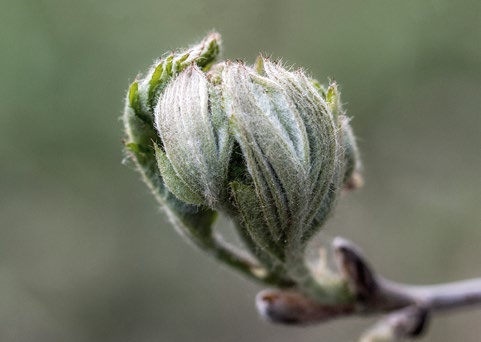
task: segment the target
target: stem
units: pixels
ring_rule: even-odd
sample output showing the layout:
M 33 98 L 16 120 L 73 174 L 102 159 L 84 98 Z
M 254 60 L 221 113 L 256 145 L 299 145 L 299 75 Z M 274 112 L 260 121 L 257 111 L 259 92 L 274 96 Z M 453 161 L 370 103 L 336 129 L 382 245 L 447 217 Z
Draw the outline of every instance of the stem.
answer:
M 214 235 L 210 241 L 210 243 L 204 244 L 202 247 L 208 246 L 207 252 L 213 255 L 222 262 L 236 269 L 250 278 L 267 285 L 276 286 L 282 288 L 292 287 L 295 284 L 291 281 L 281 277 L 280 275 L 270 272 L 265 268 L 254 261 L 248 255 L 244 255 L 244 253 L 228 243 L 222 240 L 220 236 Z
M 386 280 L 382 280 L 382 287 L 387 296 L 405 296 L 413 301 L 418 303 L 424 307 L 428 307 L 432 311 L 438 311 L 452 309 L 481 303 L 481 278 L 476 278 L 452 283 L 420 286 L 412 286 L 396 283 Z
M 205 217 L 197 215 L 193 215 L 187 211 L 178 202 L 168 191 L 163 184 L 161 176 L 158 170 L 155 158 L 151 155 L 144 155 L 131 152 L 130 155 L 136 167 L 142 176 L 142 179 L 146 184 L 160 205 L 166 212 L 170 220 L 181 235 L 199 248 L 205 251 L 223 263 L 228 265 L 236 269 L 250 278 L 268 285 L 273 285 L 281 287 L 286 287 L 279 278 L 271 275 L 255 262 L 229 244 L 222 240 L 211 231 L 211 227 L 215 216 L 206 212 Z
M 481 304 L 481 278 L 461 281 L 447 284 L 416 286 L 397 283 L 383 278 L 376 274 L 355 245 L 341 238 L 336 238 L 333 243 L 339 268 L 349 287 L 352 297 L 351 302 L 325 303 L 319 302 L 298 292 L 275 290 L 264 290 L 256 297 L 257 307 L 261 315 L 272 322 L 288 324 L 308 324 L 317 323 L 342 316 L 357 314 L 387 313 L 387 315 L 362 337 L 361 342 L 380 341 L 386 341 L 419 336 L 425 329 L 430 313 Z

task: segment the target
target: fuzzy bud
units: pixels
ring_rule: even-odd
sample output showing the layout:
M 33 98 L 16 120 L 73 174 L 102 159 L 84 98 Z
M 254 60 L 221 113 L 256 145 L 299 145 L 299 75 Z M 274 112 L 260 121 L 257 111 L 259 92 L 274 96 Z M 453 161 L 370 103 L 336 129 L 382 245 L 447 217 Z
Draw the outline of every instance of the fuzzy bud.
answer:
M 170 82 L 155 109 L 155 117 L 156 127 L 163 143 L 164 152 L 160 148 L 156 149 L 158 164 L 167 187 L 180 199 L 185 202 L 199 205 L 204 204 L 214 207 L 225 191 L 227 171 L 232 145 L 232 139 L 229 135 L 227 119 L 220 107 L 220 99 L 219 92 L 213 85 L 208 82 L 207 78 L 197 66 L 190 66 L 177 77 Z
M 217 211 L 231 217 L 250 252 L 266 270 L 265 274 L 281 274 L 281 278 L 300 285 L 309 275 L 303 259 L 307 242 L 322 225 L 331 212 L 341 190 L 355 187 L 354 177 L 359 171 L 359 159 L 354 137 L 341 105 L 339 92 L 335 82 L 325 89 L 301 70 L 290 71 L 279 64 L 261 56 L 253 66 L 231 61 L 214 64 L 219 50 L 220 38 L 219 34 L 211 34 L 204 41 L 188 50 L 169 55 L 155 64 L 144 78 L 134 82 L 129 92 L 124 120 L 128 137 L 127 146 L 144 177 L 162 200 L 183 223 L 188 212 L 190 221 L 208 222 L 204 233 L 194 229 L 190 234 L 203 241 L 208 241 L 202 234 L 209 234 L 213 219 L 206 219 L 206 213 Z

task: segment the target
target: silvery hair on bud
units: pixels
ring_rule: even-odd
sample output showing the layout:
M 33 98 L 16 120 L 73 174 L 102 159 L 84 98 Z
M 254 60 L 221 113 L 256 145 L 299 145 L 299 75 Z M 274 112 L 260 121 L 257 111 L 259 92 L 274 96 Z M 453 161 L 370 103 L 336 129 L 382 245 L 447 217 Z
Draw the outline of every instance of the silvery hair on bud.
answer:
M 196 46 L 169 54 L 155 62 L 146 75 L 133 82 L 128 92 L 124 120 L 127 135 L 126 147 L 146 183 L 166 209 L 175 225 L 196 244 L 230 265 L 234 265 L 252 277 L 274 284 L 296 284 L 300 287 L 310 287 L 314 282 L 304 260 L 305 249 L 309 240 L 321 227 L 331 212 L 341 191 L 355 187 L 359 183 L 354 181 L 360 166 L 356 143 L 340 101 L 340 93 L 335 82 L 325 88 L 301 70 L 288 70 L 280 64 L 262 56 L 251 66 L 239 61 L 216 62 L 220 49 L 220 34 L 212 33 Z M 217 211 L 230 217 L 243 241 L 258 264 L 244 261 L 229 249 L 220 246 L 211 235 Z

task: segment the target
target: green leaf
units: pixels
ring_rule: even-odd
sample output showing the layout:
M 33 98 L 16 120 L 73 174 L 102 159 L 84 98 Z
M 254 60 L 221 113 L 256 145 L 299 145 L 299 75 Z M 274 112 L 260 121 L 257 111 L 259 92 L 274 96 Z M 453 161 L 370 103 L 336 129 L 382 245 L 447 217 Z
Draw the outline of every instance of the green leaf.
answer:
M 192 204 L 197 205 L 202 205 L 204 202 L 203 198 L 198 194 L 190 189 L 188 185 L 178 176 L 164 152 L 155 144 L 154 146 L 155 152 L 156 157 L 159 169 L 162 176 L 165 184 L 170 191 L 178 198 L 182 201 Z
M 332 113 L 335 117 L 338 117 L 343 114 L 342 105 L 340 99 L 340 93 L 336 82 L 334 82 L 329 85 L 325 97 L 325 99 Z
M 152 110 L 155 105 L 154 100 L 155 102 L 158 93 L 157 88 L 158 90 L 160 83 L 161 85 L 161 78 L 163 71 L 163 65 L 160 61 L 159 64 L 155 67 L 151 78 L 149 82 L 148 96 L 148 100 L 147 100 L 149 105 Z
M 261 249 L 267 252 L 272 256 L 281 261 L 284 259 L 284 253 L 282 247 L 273 237 L 269 229 L 266 225 L 260 203 L 256 196 L 255 191 L 252 187 L 238 182 L 231 182 L 230 186 L 235 203 L 242 219 L 242 225 L 248 232 L 252 239 L 257 245 Z
M 134 110 L 138 108 L 139 103 L 138 98 L 138 82 L 133 82 L 129 89 L 129 94 L 128 96 L 130 105 Z

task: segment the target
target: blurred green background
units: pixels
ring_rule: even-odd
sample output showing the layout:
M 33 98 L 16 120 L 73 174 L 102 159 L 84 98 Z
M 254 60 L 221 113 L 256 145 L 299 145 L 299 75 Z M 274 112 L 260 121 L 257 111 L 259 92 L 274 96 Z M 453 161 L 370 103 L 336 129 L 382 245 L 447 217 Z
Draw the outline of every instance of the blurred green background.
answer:
M 119 120 L 128 83 L 163 52 L 193 43 L 214 28 L 224 35 L 224 58 L 243 58 L 252 63 L 259 51 L 266 52 L 296 66 L 302 66 L 320 80 L 336 79 L 342 86 L 343 98 L 361 147 L 366 184 L 363 189 L 344 198 L 326 229 L 329 236 L 341 235 L 358 243 L 380 271 L 393 279 L 416 283 L 444 282 L 480 275 L 481 215 L 481 2 L 476 0 L 372 1 L 267 0 L 263 1 L 177 0 L 138 1 L 0 0 L 0 341 L 11 341 L 165 342 L 250 341 L 353 341 L 376 318 L 352 318 L 307 328 L 292 328 L 269 325 L 257 317 L 253 298 L 260 287 L 227 270 L 185 243 L 172 229 L 135 172 L 122 164 L 122 128 Z M 424 341 L 478 341 L 481 334 L 481 311 L 474 309 L 435 318 Z

